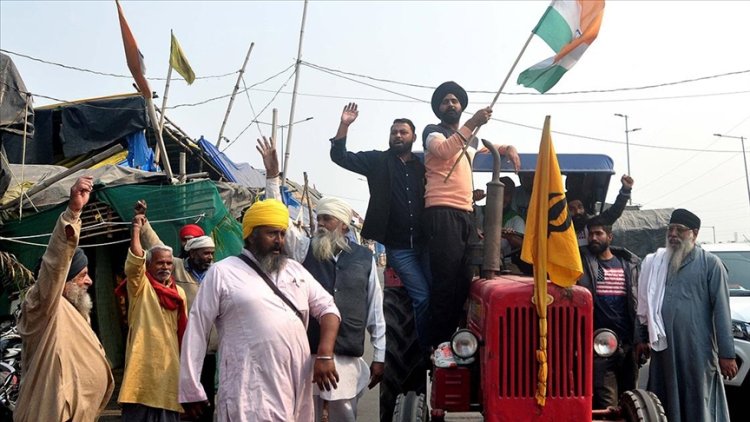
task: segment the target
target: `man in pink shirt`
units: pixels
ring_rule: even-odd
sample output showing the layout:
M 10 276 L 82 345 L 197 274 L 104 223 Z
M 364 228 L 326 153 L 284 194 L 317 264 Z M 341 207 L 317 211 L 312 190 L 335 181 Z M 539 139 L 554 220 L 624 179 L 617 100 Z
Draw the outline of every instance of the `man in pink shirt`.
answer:
M 471 162 L 477 150 L 478 140 L 471 135 L 474 130 L 488 122 L 492 114 L 492 109 L 488 107 L 479 110 L 460 127 L 460 118 L 468 103 L 467 92 L 455 82 L 449 81 L 440 85 L 433 94 L 431 103 L 433 111 L 440 120 L 439 124 L 428 125 L 422 132 L 425 155 L 426 178 L 425 205 L 423 216 L 424 229 L 427 237 L 433 281 L 430 300 L 432 344 L 436 347 L 440 342 L 448 341 L 458 325 L 464 303 L 467 297 L 471 275 L 466 269 L 465 254 L 470 233 L 475 229 L 472 218 L 473 204 L 472 196 L 473 184 Z M 500 145 L 498 151 L 513 162 L 517 170 L 521 164 L 515 147 Z M 470 144 L 450 178 L 445 182 L 446 176 L 457 159 L 466 143 Z

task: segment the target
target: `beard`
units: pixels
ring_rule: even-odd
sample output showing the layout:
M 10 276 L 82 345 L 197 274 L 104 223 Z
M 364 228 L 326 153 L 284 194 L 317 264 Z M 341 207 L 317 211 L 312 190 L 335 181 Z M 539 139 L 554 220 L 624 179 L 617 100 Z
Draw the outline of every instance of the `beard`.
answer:
M 671 252 L 669 267 L 669 275 L 671 276 L 677 273 L 682 265 L 684 259 L 693 249 L 695 245 L 695 241 L 694 236 L 688 239 L 684 239 L 677 237 L 679 243 L 675 244 L 670 243 L 669 238 L 667 238 L 666 245 L 667 250 Z
M 158 270 L 155 274 L 151 274 L 155 279 L 163 284 L 165 284 L 169 279 L 172 274 L 171 270 Z
M 608 243 L 590 242 L 589 242 L 587 246 L 587 248 L 593 255 L 597 256 L 602 253 L 608 249 L 610 245 Z
M 454 109 L 450 109 L 446 111 L 440 116 L 440 117 L 443 122 L 449 124 L 455 124 L 459 123 L 461 115 L 461 113 Z
M 288 258 L 285 252 L 282 252 L 278 254 L 274 253 L 270 253 L 263 255 L 255 254 L 259 265 L 261 269 L 265 272 L 269 274 L 275 273 L 281 270 L 285 265 Z
M 582 231 L 587 221 L 587 217 L 585 213 L 583 214 L 578 214 L 571 216 L 571 220 L 574 226 L 575 231 L 577 232 Z
M 316 232 L 311 241 L 313 256 L 320 261 L 330 260 L 340 251 L 351 252 L 351 248 L 348 243 L 345 236 L 340 231 L 330 231 L 324 228 L 320 228 Z
M 402 141 L 404 142 L 402 144 L 396 145 L 392 143 L 389 146 L 390 152 L 391 150 L 394 154 L 399 155 L 404 154 L 411 151 L 412 150 L 413 142 Z
M 92 299 L 85 288 L 79 286 L 73 282 L 66 282 L 63 293 L 63 295 L 76 309 L 84 318 L 88 322 L 90 323 L 90 314 L 93 307 Z

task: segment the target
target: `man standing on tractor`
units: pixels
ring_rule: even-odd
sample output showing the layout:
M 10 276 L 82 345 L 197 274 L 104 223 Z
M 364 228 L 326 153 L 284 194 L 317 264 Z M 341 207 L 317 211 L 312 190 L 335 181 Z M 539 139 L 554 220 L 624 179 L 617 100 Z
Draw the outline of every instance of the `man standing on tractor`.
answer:
M 588 215 L 581 194 L 580 187 L 579 190 L 570 191 L 566 194 L 569 212 L 577 235 L 579 246 L 586 246 L 588 242 L 586 230 L 587 222 L 594 216 Z M 613 205 L 605 210 L 598 216 L 605 225 L 613 225 L 617 219 L 621 216 L 631 196 L 631 192 L 634 182 L 633 178 L 628 175 L 623 175 L 621 179 L 622 186 Z
M 638 372 L 638 357 L 635 353 L 635 344 L 642 342 L 640 333 L 636 332 L 636 321 L 637 289 L 639 258 L 626 249 L 612 246 L 612 227 L 597 216 L 589 220 L 586 226 L 588 233 L 588 245 L 580 248 L 584 272 L 577 284 L 590 290 L 593 297 L 594 307 L 594 330 L 607 329 L 612 330 L 617 336 L 620 345 L 614 355 L 607 358 L 595 356 L 593 369 L 594 381 L 593 409 L 604 409 L 618 406 L 618 399 L 622 393 L 635 388 Z
M 492 114 L 492 109 L 488 107 L 479 110 L 460 127 L 460 118 L 468 103 L 468 96 L 465 90 L 455 82 L 449 81 L 438 86 L 433 94 L 431 102 L 433 111 L 441 123 L 428 125 L 422 133 L 426 172 L 425 209 L 423 215 L 424 228 L 430 256 L 430 264 L 433 280 L 430 303 L 432 345 L 437 346 L 440 342 L 448 341 L 458 325 L 462 314 L 463 305 L 468 295 L 471 274 L 467 271 L 465 257 L 470 234 L 475 231 L 473 220 L 473 185 L 471 161 L 477 151 L 478 139 L 471 134 L 474 130 L 488 122 Z M 497 149 L 512 161 L 517 171 L 520 166 L 520 160 L 515 147 L 502 145 Z M 453 164 L 459 160 L 450 178 L 446 178 Z M 465 153 L 461 150 L 468 144 Z
M 333 162 L 346 169 L 367 177 L 370 196 L 365 219 L 361 234 L 363 238 L 377 241 L 385 246 L 388 265 L 396 271 L 412 301 L 417 333 L 420 345 L 426 353 L 429 349 L 428 321 L 431 278 L 429 258 L 421 223 L 424 207 L 425 169 L 422 161 L 412 153 L 412 146 L 416 139 L 415 127 L 411 120 L 403 118 L 395 119 L 390 129 L 389 149 L 385 151 L 373 151 L 349 152 L 346 147 L 348 128 L 358 117 L 357 103 L 350 103 L 344 108 L 336 135 L 331 140 L 330 156 Z

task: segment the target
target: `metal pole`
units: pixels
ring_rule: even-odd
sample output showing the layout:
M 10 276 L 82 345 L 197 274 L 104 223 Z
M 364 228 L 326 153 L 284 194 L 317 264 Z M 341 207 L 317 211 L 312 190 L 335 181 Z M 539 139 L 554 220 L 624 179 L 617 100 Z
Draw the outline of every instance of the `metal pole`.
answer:
M 284 158 L 281 186 L 284 187 L 288 172 L 289 158 L 290 154 L 294 123 L 294 115 L 295 111 L 300 70 L 302 48 L 308 0 L 305 0 L 303 10 L 298 47 L 297 59 L 295 65 L 295 78 L 293 88 L 288 127 L 287 143 Z
M 242 80 L 243 75 L 251 53 L 254 46 L 254 42 L 252 42 L 249 48 L 244 61 L 242 67 L 239 72 L 238 78 L 229 101 L 228 107 L 224 117 L 215 147 L 216 146 L 217 150 L 219 148 L 223 135 L 225 127 L 235 99 L 237 93 L 239 89 L 239 85 Z
M 164 127 L 166 105 L 170 86 L 171 79 L 173 68 L 170 60 L 164 94 L 163 96 L 162 105 L 160 110 L 159 131 L 163 131 Z M 160 158 L 160 149 L 157 149 L 155 156 L 154 161 L 158 163 Z
M 744 136 L 737 136 L 718 134 L 714 134 L 714 136 L 727 138 L 738 139 L 741 141 L 742 153 L 744 165 L 744 174 L 746 181 L 747 190 L 748 198 L 748 202 L 750 205 L 750 177 L 748 174 L 748 167 L 746 155 L 745 150 L 745 146 L 744 142 L 745 138 Z
M 625 120 L 625 124 L 626 146 L 626 158 L 628 175 L 631 175 L 630 161 L 629 146 L 629 133 L 628 116 L 626 115 L 624 116 Z

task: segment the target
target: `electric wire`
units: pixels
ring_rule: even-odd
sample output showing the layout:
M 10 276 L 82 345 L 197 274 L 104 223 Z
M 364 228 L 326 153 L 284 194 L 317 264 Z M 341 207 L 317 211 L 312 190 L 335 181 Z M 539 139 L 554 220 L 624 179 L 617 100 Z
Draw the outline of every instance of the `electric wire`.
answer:
M 264 106 L 258 114 L 253 117 L 250 122 L 235 138 L 235 139 L 228 143 L 221 151 L 222 152 L 226 151 L 229 147 L 237 141 L 253 124 L 253 123 L 257 123 L 257 119 L 276 99 L 279 93 L 289 82 L 296 72 L 292 72 L 287 79 L 279 88 L 268 103 Z
M 127 75 L 104 72 L 63 64 L 38 58 L 28 55 L 0 48 L 0 51 L 5 53 L 24 58 L 34 61 L 71 70 L 103 76 L 132 79 L 132 75 Z M 239 70 L 231 72 L 217 75 L 197 76 L 195 78 L 196 80 L 205 79 L 218 79 L 237 74 Z M 161 81 L 165 81 L 167 78 L 157 77 L 147 77 L 148 80 Z M 172 78 L 172 80 L 185 80 L 181 78 Z
M 686 79 L 675 81 L 658 83 L 647 85 L 628 87 L 623 87 L 606 89 L 584 90 L 551 93 L 549 92 L 543 94 L 535 92 L 522 92 L 508 93 L 504 92 L 500 95 L 522 95 L 539 96 L 583 94 L 600 93 L 609 93 L 623 91 L 628 91 L 643 90 L 663 87 L 683 84 L 724 77 L 733 76 L 750 73 L 750 69 L 748 69 Z M 309 67 L 324 71 L 331 73 L 336 73 L 363 78 L 379 82 L 383 82 L 412 87 L 434 90 L 436 86 L 418 84 L 375 77 L 367 75 L 350 72 L 315 64 L 305 61 L 300 62 Z M 498 91 L 477 90 L 467 90 L 468 93 L 495 94 Z

